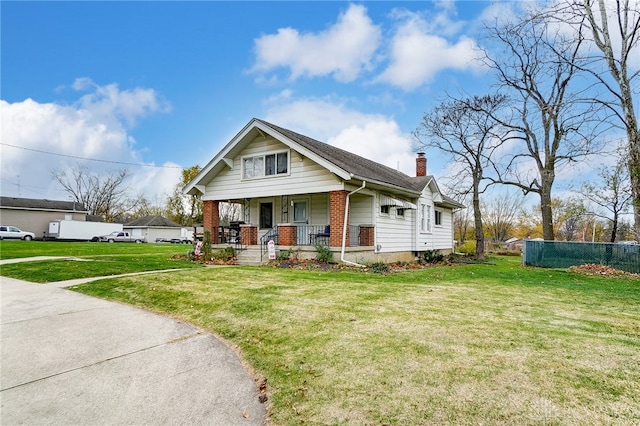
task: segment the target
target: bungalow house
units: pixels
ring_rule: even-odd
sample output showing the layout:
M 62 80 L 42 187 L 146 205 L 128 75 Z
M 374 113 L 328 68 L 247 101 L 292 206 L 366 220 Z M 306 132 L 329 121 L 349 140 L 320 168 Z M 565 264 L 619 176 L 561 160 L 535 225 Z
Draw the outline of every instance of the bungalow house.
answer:
M 352 263 L 383 261 L 412 260 L 422 252 L 430 250 L 453 251 L 452 211 L 465 207 L 441 192 L 433 176 L 427 175 L 427 160 L 422 152 L 416 157 L 416 176 L 412 177 L 393 169 L 351 153 L 259 119 L 254 118 L 218 153 L 184 189 L 184 193 L 201 195 L 204 205 L 204 229 L 211 231 L 213 243 L 219 243 L 225 234 L 220 230 L 219 213 L 220 203 L 239 203 L 244 209 L 239 225 L 239 238 L 243 248 L 261 248 L 271 239 L 280 250 L 294 247 L 302 256 L 315 257 L 315 243 L 327 244 L 342 262 Z M 266 260 L 263 252 L 260 261 Z

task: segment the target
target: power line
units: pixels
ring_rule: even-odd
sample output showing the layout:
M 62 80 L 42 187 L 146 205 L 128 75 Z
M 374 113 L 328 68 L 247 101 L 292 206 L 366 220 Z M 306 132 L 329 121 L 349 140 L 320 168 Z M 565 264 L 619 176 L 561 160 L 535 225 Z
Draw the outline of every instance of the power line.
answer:
M 181 166 L 175 166 L 157 165 L 141 163 L 136 163 L 117 161 L 89 158 L 71 155 L 50 152 L 42 150 L 35 149 L 18 146 L 5 143 L 0 143 L 0 145 L 44 154 L 62 157 L 77 159 L 82 160 L 99 162 L 134 166 L 143 167 L 165 168 L 178 169 L 185 169 Z

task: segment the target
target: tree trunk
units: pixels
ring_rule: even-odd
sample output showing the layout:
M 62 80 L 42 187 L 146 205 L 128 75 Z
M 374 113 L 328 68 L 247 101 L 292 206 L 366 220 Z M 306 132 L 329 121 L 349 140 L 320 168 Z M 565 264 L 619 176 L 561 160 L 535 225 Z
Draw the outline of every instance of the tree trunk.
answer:
M 636 241 L 640 241 L 640 134 L 637 129 L 628 128 L 627 132 L 629 139 L 629 156 L 628 165 L 631 184 L 632 202 L 634 215 L 635 233 L 635 237 Z
M 475 181 L 474 184 L 473 204 L 474 214 L 475 233 L 476 239 L 476 256 L 477 260 L 485 260 L 485 252 L 484 248 L 485 244 L 485 239 L 483 227 L 482 214 L 480 208 L 479 181 Z
M 612 231 L 610 241 L 612 243 L 616 242 L 618 223 L 618 215 L 616 214 L 615 213 L 612 222 Z
M 550 187 L 546 187 L 540 192 L 541 204 L 542 225 L 543 229 L 543 239 L 550 241 L 554 240 L 553 214 L 552 213 L 552 199 L 551 194 Z

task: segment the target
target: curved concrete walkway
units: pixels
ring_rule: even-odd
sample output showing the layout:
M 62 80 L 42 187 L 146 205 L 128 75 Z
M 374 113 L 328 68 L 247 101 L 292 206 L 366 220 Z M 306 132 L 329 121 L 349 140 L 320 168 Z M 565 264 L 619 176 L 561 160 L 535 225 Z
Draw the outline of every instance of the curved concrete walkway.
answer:
M 137 424 L 263 425 L 266 420 L 266 408 L 258 401 L 257 386 L 243 367 L 236 353 L 213 336 L 185 323 L 125 305 L 106 301 L 66 290 L 50 284 L 37 284 L 1 277 L 1 373 L 0 378 L 1 424 Z

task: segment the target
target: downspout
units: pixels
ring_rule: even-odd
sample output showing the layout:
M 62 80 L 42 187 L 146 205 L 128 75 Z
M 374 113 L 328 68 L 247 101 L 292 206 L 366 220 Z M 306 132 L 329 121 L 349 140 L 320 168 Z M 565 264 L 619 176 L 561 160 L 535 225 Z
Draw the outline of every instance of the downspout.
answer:
M 362 265 L 357 263 L 345 260 L 344 256 L 346 243 L 346 234 L 348 223 L 347 224 L 348 219 L 349 205 L 349 199 L 351 195 L 365 188 L 366 184 L 366 181 L 363 181 L 361 187 L 347 194 L 345 204 L 345 210 L 343 226 L 343 231 L 341 251 L 341 262 L 355 266 L 362 267 L 366 267 L 366 265 Z

